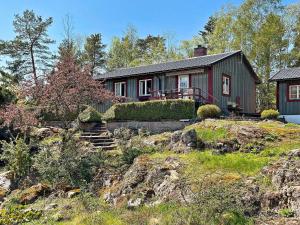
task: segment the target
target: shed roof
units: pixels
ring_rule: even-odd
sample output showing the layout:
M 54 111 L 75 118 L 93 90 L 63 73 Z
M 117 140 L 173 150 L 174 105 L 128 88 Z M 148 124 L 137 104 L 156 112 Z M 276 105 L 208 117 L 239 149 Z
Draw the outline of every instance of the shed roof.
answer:
M 120 78 L 129 76 L 133 76 L 147 74 L 163 72 L 178 70 L 193 68 L 200 67 L 210 66 L 222 60 L 232 56 L 236 54 L 242 54 L 241 50 L 235 51 L 226 53 L 210 55 L 203 56 L 190 58 L 176 61 L 172 61 L 163 63 L 128 68 L 123 68 L 114 70 L 103 74 L 99 74 L 95 76 L 95 79 L 103 79 Z M 247 59 L 246 62 L 254 76 L 258 79 L 257 75 L 255 74 Z
M 296 67 L 294 68 L 288 68 L 280 70 L 280 71 L 270 78 L 270 81 L 276 81 L 285 80 L 289 80 L 300 79 L 300 67 Z

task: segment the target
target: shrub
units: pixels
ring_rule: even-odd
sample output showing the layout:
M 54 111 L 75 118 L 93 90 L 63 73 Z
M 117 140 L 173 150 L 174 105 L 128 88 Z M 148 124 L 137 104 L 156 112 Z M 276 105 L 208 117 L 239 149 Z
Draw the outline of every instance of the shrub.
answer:
M 179 99 L 181 100 L 159 100 L 143 102 L 136 102 L 116 104 L 106 111 L 107 112 L 103 115 L 103 119 L 109 121 L 125 121 L 129 120 L 144 121 L 151 121 L 170 120 L 191 119 L 195 117 L 195 102 L 192 100 L 185 100 Z
M 288 217 L 286 218 L 290 217 L 293 217 L 294 215 L 294 211 L 290 209 L 286 208 L 284 209 L 279 210 L 278 214 L 283 217 Z
M 81 112 L 78 116 L 79 121 L 86 123 L 89 122 L 101 122 L 101 116 L 102 118 L 101 112 L 100 114 L 97 110 L 90 106 L 88 106 L 85 110 Z
M 221 113 L 221 109 L 217 106 L 212 104 L 207 104 L 209 105 L 204 105 L 199 107 L 197 113 L 198 118 L 203 119 L 210 118 L 214 118 L 219 117 Z
M 279 115 L 279 112 L 276 110 L 270 109 L 268 110 L 264 110 L 261 114 L 261 118 L 264 119 L 277 119 Z
M 32 163 L 30 155 L 30 151 L 29 147 L 22 138 L 17 138 L 14 143 L 13 141 L 10 142 L 2 141 L 1 144 L 2 142 L 3 153 L 1 159 L 2 159 L 7 162 L 7 166 L 6 166 L 8 170 L 12 171 L 13 175 L 15 179 L 19 179 L 25 176 L 29 173 Z
M 102 163 L 102 154 L 97 152 L 89 152 L 86 146 L 82 143 L 77 140 L 72 133 L 67 133 L 67 132 L 62 135 L 62 141 L 56 145 L 51 148 L 48 146 L 43 147 L 39 152 L 34 159 L 34 167 L 37 171 L 40 179 L 45 182 L 51 183 L 53 186 L 60 185 L 70 185 L 74 187 L 84 186 L 91 181 L 97 169 Z

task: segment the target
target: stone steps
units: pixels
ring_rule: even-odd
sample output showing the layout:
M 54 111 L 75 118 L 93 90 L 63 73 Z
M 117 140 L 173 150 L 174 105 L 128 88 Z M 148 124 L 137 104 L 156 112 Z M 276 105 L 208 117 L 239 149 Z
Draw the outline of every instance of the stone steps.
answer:
M 83 140 L 90 142 L 94 146 L 93 149 L 96 150 L 102 150 L 107 151 L 115 149 L 117 146 L 113 138 L 105 136 L 101 136 L 102 133 L 109 132 L 104 124 L 98 124 L 98 125 L 91 129 L 83 131 L 81 134 L 80 138 Z

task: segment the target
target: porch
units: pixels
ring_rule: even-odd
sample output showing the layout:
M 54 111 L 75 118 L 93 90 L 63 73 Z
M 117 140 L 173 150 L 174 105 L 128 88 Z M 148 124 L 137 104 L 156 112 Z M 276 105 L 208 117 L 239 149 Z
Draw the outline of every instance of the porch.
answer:
M 206 92 L 205 92 L 199 88 L 191 87 L 193 88 L 182 88 L 178 89 L 162 90 L 156 90 L 150 91 L 150 95 L 148 100 L 158 100 L 177 99 L 191 99 L 203 104 L 213 103 L 214 102 L 218 102 L 218 100 L 213 96 Z

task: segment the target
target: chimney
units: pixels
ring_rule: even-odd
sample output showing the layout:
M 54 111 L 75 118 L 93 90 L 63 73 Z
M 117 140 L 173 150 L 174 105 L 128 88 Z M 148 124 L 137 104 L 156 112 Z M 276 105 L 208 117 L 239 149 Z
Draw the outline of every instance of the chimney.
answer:
M 204 56 L 207 55 L 207 48 L 201 45 L 198 45 L 198 47 L 194 48 L 194 57 Z

